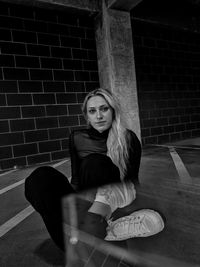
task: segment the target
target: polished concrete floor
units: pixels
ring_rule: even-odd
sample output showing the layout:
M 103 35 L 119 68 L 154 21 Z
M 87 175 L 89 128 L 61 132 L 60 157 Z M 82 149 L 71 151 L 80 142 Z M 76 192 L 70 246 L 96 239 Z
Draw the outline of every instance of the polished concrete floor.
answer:
M 200 166 L 199 162 L 200 156 L 200 139 L 196 138 L 171 144 L 167 144 L 160 146 L 146 146 L 143 150 L 140 172 L 140 177 L 141 185 L 137 191 L 137 199 L 131 205 L 124 209 L 116 212 L 116 218 L 130 213 L 141 208 L 150 208 L 159 211 L 165 217 L 165 229 L 157 235 L 146 238 L 138 238 L 130 239 L 125 242 L 118 243 L 116 248 L 116 244 L 102 245 L 103 249 L 99 248 L 91 250 L 85 257 L 86 258 L 78 263 L 69 263 L 67 267 L 75 266 L 95 267 L 100 266 L 107 267 L 146 266 L 173 267 L 200 266 Z M 0 174 L 0 267 L 10 267 L 14 266 L 25 267 L 42 267 L 65 266 L 65 255 L 58 249 L 55 246 L 51 240 L 39 215 L 30 207 L 24 196 L 24 180 L 27 176 L 36 166 L 35 167 L 24 169 L 17 168 L 14 170 Z M 65 160 L 52 165 L 70 178 L 70 164 L 69 160 Z M 69 254 L 73 256 L 73 247 Z M 84 242 L 88 243 L 87 237 Z

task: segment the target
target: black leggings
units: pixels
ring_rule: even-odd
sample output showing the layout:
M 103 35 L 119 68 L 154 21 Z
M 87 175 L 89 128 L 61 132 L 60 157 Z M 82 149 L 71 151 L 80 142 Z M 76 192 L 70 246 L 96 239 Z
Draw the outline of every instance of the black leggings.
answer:
M 77 192 L 72 187 L 67 178 L 63 174 L 52 167 L 48 166 L 44 166 L 36 169 L 28 176 L 25 182 L 25 195 L 27 199 L 35 209 L 36 211 L 40 213 L 48 231 L 55 244 L 63 250 L 64 248 L 64 236 L 62 226 L 62 208 L 61 201 L 63 197 Z M 100 186 L 106 184 L 120 181 L 120 175 L 118 169 L 107 156 L 98 154 L 91 154 L 84 159 L 80 167 L 80 185 L 82 190 L 84 190 Z M 87 212 L 92 203 L 82 200 L 78 208 L 78 213 L 86 213 L 86 215 L 82 218 L 88 218 L 88 220 L 94 219 L 95 214 L 87 214 Z M 104 238 L 105 234 L 105 221 L 102 225 L 102 232 L 98 224 L 98 237 Z M 97 220 L 100 220 L 99 216 L 96 216 Z M 90 225 L 85 222 L 85 225 Z

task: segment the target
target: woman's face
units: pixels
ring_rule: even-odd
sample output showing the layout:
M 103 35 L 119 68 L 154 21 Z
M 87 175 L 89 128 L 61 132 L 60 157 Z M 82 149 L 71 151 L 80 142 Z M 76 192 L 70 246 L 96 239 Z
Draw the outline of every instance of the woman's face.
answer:
M 102 132 L 110 128 L 112 124 L 113 117 L 113 113 L 112 109 L 104 98 L 100 96 L 93 96 L 88 100 L 87 105 L 87 118 L 91 126 L 95 129 L 101 133 Z

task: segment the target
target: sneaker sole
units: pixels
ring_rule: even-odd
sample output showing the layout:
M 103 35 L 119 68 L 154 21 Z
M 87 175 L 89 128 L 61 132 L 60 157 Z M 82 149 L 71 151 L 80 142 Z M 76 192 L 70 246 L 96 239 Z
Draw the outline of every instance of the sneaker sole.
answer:
M 160 214 L 157 212 L 153 210 L 147 209 L 143 209 L 134 212 L 128 216 L 122 217 L 113 222 L 111 222 L 110 226 L 107 227 L 107 231 L 108 235 L 105 238 L 106 241 L 120 241 L 132 238 L 139 237 L 146 237 L 154 235 L 162 231 L 164 227 L 164 222 Z M 119 231 L 117 234 L 117 228 L 119 228 L 121 223 L 128 223 L 132 220 L 134 224 L 134 220 L 140 218 L 142 215 L 144 220 L 145 217 L 148 218 L 153 226 L 155 225 L 157 227 L 153 227 L 153 228 L 149 225 L 151 229 L 148 231 L 143 230 L 141 233 L 129 232 L 129 228 L 125 233 L 119 234 Z M 111 233 L 109 236 L 109 232 Z

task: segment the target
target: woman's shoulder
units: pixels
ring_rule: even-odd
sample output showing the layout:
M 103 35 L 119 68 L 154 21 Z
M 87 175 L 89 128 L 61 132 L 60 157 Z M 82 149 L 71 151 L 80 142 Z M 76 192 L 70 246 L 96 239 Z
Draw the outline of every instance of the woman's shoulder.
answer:
M 70 140 L 74 140 L 73 141 L 77 140 L 81 140 L 81 137 L 85 138 L 83 137 L 88 136 L 88 129 L 86 128 L 79 128 L 77 129 L 73 129 L 70 134 Z
M 140 145 L 140 141 L 138 137 L 134 131 L 130 129 L 126 129 L 126 133 L 128 140 L 130 144 L 136 144 Z

